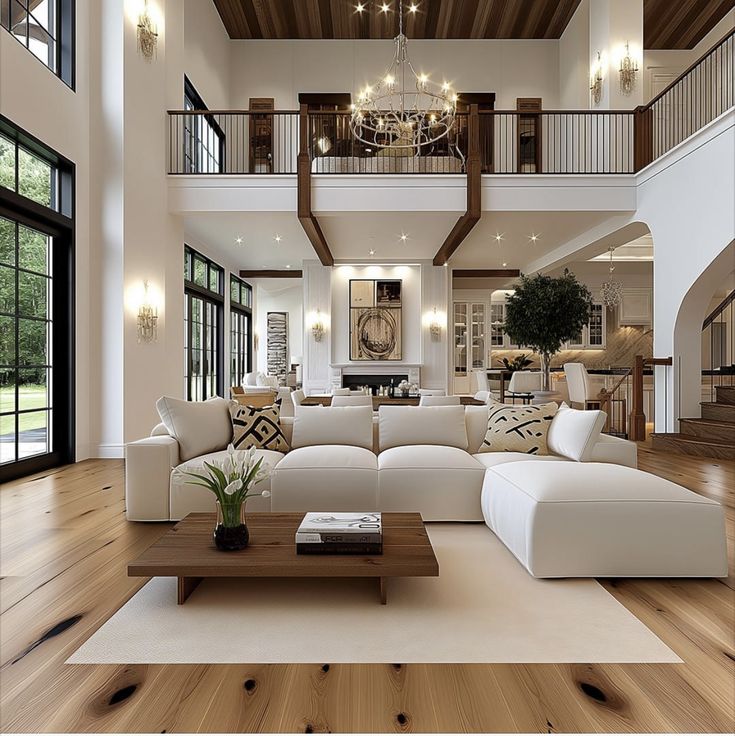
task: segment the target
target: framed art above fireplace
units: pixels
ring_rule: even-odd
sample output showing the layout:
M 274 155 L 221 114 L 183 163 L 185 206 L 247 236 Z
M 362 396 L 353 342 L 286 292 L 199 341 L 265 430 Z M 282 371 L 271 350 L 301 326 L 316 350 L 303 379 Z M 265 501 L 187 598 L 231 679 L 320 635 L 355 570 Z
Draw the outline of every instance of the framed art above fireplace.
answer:
M 350 361 L 402 361 L 402 281 L 387 279 L 352 279 L 349 284 L 350 322 Z

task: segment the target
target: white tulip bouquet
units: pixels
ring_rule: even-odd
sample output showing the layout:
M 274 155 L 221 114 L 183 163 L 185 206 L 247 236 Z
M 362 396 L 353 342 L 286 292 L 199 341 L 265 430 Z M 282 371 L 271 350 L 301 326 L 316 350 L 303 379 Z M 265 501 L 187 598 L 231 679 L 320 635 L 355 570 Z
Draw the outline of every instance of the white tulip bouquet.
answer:
M 266 498 L 270 496 L 270 491 L 254 493 L 249 490 L 259 482 L 269 477 L 273 470 L 268 466 L 263 466 L 263 458 L 255 459 L 255 449 L 251 448 L 246 451 L 236 451 L 231 443 L 227 449 L 227 456 L 220 460 L 204 461 L 202 470 L 206 469 L 207 473 L 188 471 L 181 471 L 183 475 L 191 478 L 188 482 L 208 489 L 215 495 L 222 511 L 222 519 L 224 526 L 235 527 L 241 524 L 240 510 L 249 498 L 262 496 Z

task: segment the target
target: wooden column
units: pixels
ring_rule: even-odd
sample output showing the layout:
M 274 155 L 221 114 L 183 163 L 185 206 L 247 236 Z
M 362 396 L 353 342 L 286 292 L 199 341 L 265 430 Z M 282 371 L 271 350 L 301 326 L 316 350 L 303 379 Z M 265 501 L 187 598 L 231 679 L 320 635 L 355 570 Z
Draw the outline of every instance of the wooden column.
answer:
M 300 106 L 299 129 L 299 152 L 297 158 L 297 216 L 321 263 L 326 266 L 334 266 L 334 260 L 325 237 L 317 220 L 312 211 L 311 188 L 311 161 L 309 153 L 309 134 L 310 130 L 308 110 L 308 105 L 303 102 Z
M 466 161 L 467 189 L 467 210 L 459 219 L 436 254 L 433 260 L 433 266 L 442 266 L 447 262 L 479 220 L 481 216 L 481 171 L 482 163 L 480 153 L 480 119 L 478 105 L 474 104 L 470 106 L 470 112 L 468 120 L 468 153 Z
M 645 441 L 646 437 L 646 418 L 643 409 L 643 373 L 645 365 L 645 361 L 644 357 L 640 355 L 636 355 L 633 371 L 633 388 L 632 405 L 629 424 L 630 424 L 630 439 L 634 441 Z

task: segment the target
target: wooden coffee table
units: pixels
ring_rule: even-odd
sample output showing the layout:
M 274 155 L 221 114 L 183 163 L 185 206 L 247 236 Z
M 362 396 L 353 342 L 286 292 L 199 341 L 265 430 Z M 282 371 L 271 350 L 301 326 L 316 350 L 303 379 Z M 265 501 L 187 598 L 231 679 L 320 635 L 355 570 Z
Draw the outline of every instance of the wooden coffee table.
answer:
M 251 544 L 240 552 L 222 552 L 215 547 L 213 537 L 215 518 L 214 513 L 192 513 L 181 521 L 128 566 L 128 576 L 161 577 L 178 577 L 177 603 L 183 604 L 202 579 L 210 577 L 372 577 L 378 580 L 381 603 L 387 603 L 386 580 L 392 577 L 439 576 L 439 567 L 420 513 L 383 513 L 383 555 L 296 555 L 294 535 L 303 517 L 304 513 L 252 513 L 247 516 Z

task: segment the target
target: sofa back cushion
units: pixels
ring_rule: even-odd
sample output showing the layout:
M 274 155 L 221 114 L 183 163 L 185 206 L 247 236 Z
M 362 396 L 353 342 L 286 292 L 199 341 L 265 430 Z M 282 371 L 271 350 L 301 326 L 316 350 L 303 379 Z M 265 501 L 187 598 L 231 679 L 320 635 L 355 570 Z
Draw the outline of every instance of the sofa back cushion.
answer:
M 548 433 L 547 440 L 549 450 L 555 454 L 580 462 L 591 461 L 594 448 L 600 438 L 600 434 L 605 424 L 607 416 L 605 412 L 596 410 L 580 410 L 574 409 L 563 403 L 552 420 Z
M 465 410 L 463 406 L 390 406 L 384 405 L 379 408 L 379 447 L 381 451 L 394 447 L 413 445 L 441 445 L 467 450 L 468 440 L 465 424 Z
M 481 446 L 487 430 L 489 406 L 487 404 L 482 406 L 469 405 L 465 407 L 465 421 L 468 440 L 468 453 L 473 454 L 478 453 Z
M 487 431 L 478 452 L 516 452 L 535 455 L 548 455 L 547 437 L 551 422 L 559 406 L 554 402 L 541 405 L 518 406 L 498 403 L 492 404 L 488 409 Z
M 372 450 L 372 408 L 368 406 L 325 407 L 319 410 L 312 407 L 296 406 L 293 427 L 292 448 L 319 445 L 350 445 Z
M 207 453 L 225 449 L 232 439 L 232 426 L 229 409 L 229 402 L 223 398 L 215 397 L 206 401 L 193 402 L 164 396 L 155 403 L 162 422 L 171 436 L 178 441 L 181 461 L 183 462 Z

